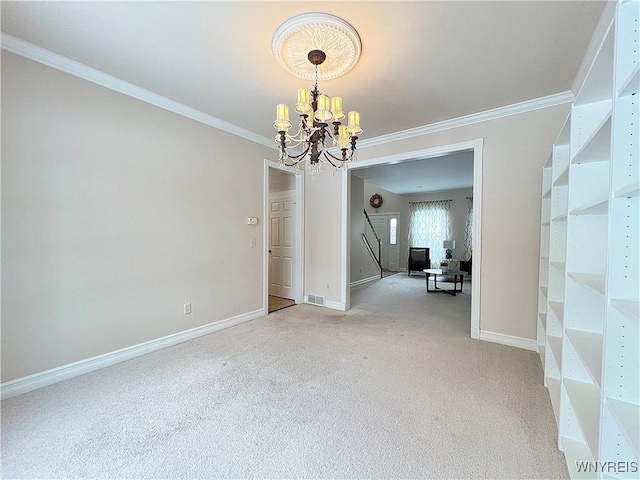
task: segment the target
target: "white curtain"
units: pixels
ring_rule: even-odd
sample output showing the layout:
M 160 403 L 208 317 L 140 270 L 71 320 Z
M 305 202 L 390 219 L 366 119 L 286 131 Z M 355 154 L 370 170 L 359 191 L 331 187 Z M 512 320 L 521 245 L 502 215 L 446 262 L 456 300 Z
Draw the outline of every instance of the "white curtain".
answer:
M 443 247 L 443 241 L 451 238 L 450 211 L 450 200 L 443 201 L 423 202 L 410 202 L 409 207 L 410 212 L 408 241 L 409 247 L 428 247 L 430 250 L 430 259 L 433 267 L 438 268 L 441 260 L 445 259 L 446 252 Z
M 470 260 L 472 256 L 473 236 L 473 197 L 468 197 L 468 209 L 466 217 L 465 235 L 464 244 L 464 250 L 463 259 L 466 261 Z

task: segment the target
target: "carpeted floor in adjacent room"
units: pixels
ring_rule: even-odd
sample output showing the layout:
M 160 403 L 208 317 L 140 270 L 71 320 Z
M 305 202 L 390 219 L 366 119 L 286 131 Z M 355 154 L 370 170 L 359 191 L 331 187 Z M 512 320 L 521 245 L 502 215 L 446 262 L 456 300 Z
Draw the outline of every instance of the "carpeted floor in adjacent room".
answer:
M 352 310 L 346 313 L 309 305 L 289 307 L 263 318 L 2 402 L 2 476 L 6 478 L 249 478 L 567 478 L 564 458 L 557 448 L 555 424 L 537 353 L 469 339 L 469 284 L 462 295 L 425 294 L 424 277 L 399 274 L 352 289 Z

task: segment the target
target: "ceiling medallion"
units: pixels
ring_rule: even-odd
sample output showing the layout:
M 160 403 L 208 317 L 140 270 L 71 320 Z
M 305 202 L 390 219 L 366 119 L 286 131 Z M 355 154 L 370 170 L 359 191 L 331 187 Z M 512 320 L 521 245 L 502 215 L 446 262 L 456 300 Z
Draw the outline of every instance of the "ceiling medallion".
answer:
M 313 50 L 320 50 L 326 54 L 326 60 L 318 70 L 318 80 L 328 80 L 337 78 L 348 72 L 358 61 L 361 51 L 361 41 L 357 32 L 348 22 L 334 15 L 314 12 L 295 16 L 284 22 L 276 31 L 272 40 L 272 51 L 279 63 L 290 73 L 298 77 L 314 81 L 316 73 L 315 67 L 308 59 L 308 53 Z

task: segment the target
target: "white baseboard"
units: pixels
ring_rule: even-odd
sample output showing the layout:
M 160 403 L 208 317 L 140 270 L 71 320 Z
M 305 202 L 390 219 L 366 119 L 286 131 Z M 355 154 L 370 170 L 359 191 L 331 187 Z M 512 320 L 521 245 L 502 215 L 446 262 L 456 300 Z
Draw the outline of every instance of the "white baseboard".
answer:
M 346 304 L 341 302 L 329 301 L 325 299 L 324 305 L 320 305 L 310 302 L 306 299 L 305 298 L 305 303 L 309 305 L 318 306 L 316 307 L 326 308 L 343 311 L 346 311 Z
M 498 333 L 482 330 L 480 330 L 479 340 L 486 341 L 514 347 L 537 352 L 537 342 L 536 340 L 519 337 Z
M 325 307 L 328 308 L 341 311 L 346 311 L 346 304 L 341 302 L 329 301 L 325 301 Z
M 480 338 L 480 330 L 477 328 L 472 326 L 471 331 L 471 338 L 474 339 L 479 340 Z
M 265 308 L 211 323 L 118 350 L 79 361 L 3 383 L 0 387 L 0 396 L 2 400 L 38 389 L 109 366 L 206 335 L 224 329 L 267 315 Z
M 350 283 L 350 287 L 352 287 L 363 284 L 380 279 L 380 275 L 376 275 L 367 278 L 355 281 Z

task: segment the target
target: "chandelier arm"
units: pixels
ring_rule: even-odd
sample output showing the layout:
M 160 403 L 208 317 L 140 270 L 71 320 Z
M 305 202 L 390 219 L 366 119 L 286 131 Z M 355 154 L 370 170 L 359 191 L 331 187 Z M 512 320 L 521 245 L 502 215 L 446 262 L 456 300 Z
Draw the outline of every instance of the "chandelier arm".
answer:
M 287 157 L 291 159 L 297 159 L 302 160 L 310 150 L 311 146 L 308 146 L 305 151 L 298 155 L 291 155 L 288 153 L 287 152 Z
M 319 129 L 323 129 L 323 133 L 328 134 L 328 135 L 332 140 L 334 139 L 334 135 L 333 135 L 328 127 L 328 124 L 325 123 L 321 123 Z
M 343 153 L 343 158 L 338 157 L 332 154 L 327 150 L 324 150 L 325 156 L 327 155 L 336 160 L 340 162 L 345 162 L 349 161 L 345 158 L 344 159 L 346 149 L 341 149 L 341 150 Z
M 292 139 L 293 143 L 288 145 L 287 149 L 288 148 L 291 149 L 291 148 L 295 148 L 304 143 L 306 142 L 304 140 L 300 140 Z
M 322 153 L 323 153 L 326 161 L 332 165 L 336 169 L 341 167 L 341 164 L 340 166 L 333 163 L 327 154 L 328 153 L 325 149 Z M 330 156 L 339 161 L 342 161 L 338 158 L 333 156 L 334 155 L 329 154 Z
M 299 159 L 290 163 L 287 163 L 285 160 L 287 159 L 282 159 L 281 162 L 285 167 L 293 167 L 302 163 L 303 159 Z

